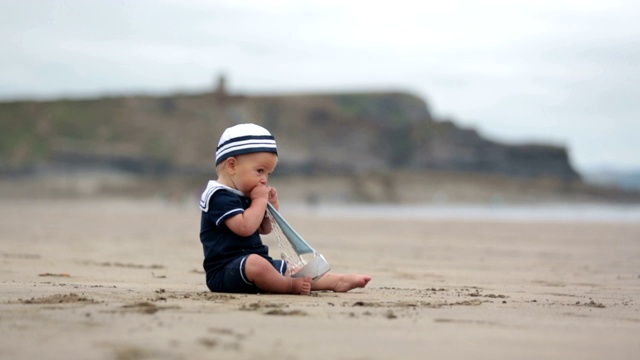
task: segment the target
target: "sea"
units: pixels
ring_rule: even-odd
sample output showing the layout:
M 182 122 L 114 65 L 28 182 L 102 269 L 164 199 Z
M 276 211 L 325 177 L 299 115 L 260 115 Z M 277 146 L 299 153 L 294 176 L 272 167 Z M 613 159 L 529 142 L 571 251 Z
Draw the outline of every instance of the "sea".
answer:
M 317 204 L 313 205 L 303 204 L 287 204 L 285 213 L 304 213 L 308 215 L 332 217 L 357 218 L 386 218 L 436 220 L 478 220 L 513 221 L 567 222 L 565 221 L 616 223 L 640 223 L 640 204 L 612 204 L 590 203 L 585 204 L 547 203 L 543 204 L 427 204 L 409 205 L 387 204 Z

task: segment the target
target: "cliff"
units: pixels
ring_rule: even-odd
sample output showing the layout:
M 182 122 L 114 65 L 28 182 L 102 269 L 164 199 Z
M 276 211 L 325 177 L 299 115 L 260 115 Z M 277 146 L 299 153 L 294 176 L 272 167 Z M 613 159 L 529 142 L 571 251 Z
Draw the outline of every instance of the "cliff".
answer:
M 434 119 L 424 100 L 411 94 L 395 92 L 266 96 L 232 96 L 219 89 L 215 92 L 198 94 L 179 94 L 161 97 L 140 96 L 99 98 L 86 100 L 32 101 L 0 103 L 0 171 L 5 173 L 32 172 L 52 164 L 58 166 L 111 168 L 139 174 L 212 173 L 218 137 L 226 127 L 243 122 L 255 122 L 268 128 L 277 137 L 280 153 L 279 174 L 361 174 L 373 171 L 402 170 L 430 170 L 498 174 L 522 178 L 550 177 L 567 181 L 580 180 L 579 174 L 571 167 L 565 148 L 545 145 L 505 145 L 482 137 L 473 129 L 460 129 L 454 122 Z

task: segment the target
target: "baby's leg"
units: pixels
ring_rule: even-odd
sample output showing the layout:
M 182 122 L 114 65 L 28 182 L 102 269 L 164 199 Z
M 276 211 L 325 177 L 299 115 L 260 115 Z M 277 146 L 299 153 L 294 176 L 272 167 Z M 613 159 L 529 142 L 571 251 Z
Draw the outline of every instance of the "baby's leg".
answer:
M 259 288 L 268 292 L 286 294 L 309 294 L 311 290 L 311 278 L 293 278 L 282 276 L 273 266 L 269 261 L 258 255 L 251 255 L 246 258 L 245 271 L 249 281 L 253 282 Z
M 329 272 L 312 284 L 311 290 L 332 290 L 336 292 L 346 292 L 355 288 L 365 287 L 371 279 L 371 276 L 358 274 L 341 274 Z

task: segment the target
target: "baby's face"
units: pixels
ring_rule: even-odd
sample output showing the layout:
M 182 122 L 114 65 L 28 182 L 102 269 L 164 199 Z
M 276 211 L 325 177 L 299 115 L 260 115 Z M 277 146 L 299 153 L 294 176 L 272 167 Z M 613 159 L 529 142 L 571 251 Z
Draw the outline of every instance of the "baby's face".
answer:
M 276 169 L 278 158 L 276 154 L 268 152 L 260 152 L 258 153 L 253 153 L 236 156 L 237 164 L 234 179 L 234 183 L 238 190 L 248 195 L 254 187 L 260 185 L 267 185 L 269 176 Z

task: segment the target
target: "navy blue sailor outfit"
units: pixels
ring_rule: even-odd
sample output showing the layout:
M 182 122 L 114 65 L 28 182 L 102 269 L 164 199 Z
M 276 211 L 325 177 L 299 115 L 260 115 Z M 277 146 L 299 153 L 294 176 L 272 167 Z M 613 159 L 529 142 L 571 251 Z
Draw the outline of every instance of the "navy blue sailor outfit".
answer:
M 209 289 L 214 292 L 253 293 L 261 292 L 257 286 L 248 280 L 245 271 L 245 263 L 248 256 L 254 254 L 261 256 L 271 262 L 276 270 L 282 274 L 286 273 L 286 263 L 281 260 L 274 260 L 269 255 L 269 248 L 263 244 L 258 231 L 247 237 L 239 236 L 225 225 L 226 220 L 244 212 L 251 204 L 251 200 L 239 191 L 214 181 L 209 182 L 200 200 L 201 220 L 200 239 L 203 247 L 204 255 L 203 267 L 206 273 L 206 283 Z

